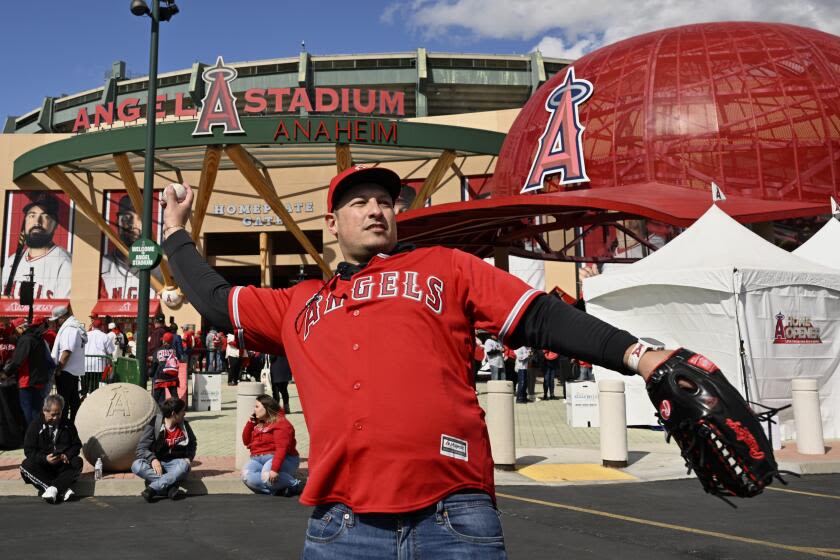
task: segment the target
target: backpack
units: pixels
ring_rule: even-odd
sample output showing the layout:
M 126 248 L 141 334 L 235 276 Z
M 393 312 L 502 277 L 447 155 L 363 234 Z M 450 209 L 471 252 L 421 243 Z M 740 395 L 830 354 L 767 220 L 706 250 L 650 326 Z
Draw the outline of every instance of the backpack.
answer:
M 170 351 L 165 361 L 162 369 L 163 373 L 166 377 L 174 378 L 178 378 L 179 368 L 179 364 L 176 353 L 174 351 Z

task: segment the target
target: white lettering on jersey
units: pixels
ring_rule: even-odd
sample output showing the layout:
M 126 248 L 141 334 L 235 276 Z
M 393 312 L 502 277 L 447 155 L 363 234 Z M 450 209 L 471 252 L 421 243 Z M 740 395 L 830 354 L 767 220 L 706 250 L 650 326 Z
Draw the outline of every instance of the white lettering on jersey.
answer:
M 354 282 L 352 290 L 352 297 L 354 301 L 368 300 L 372 297 L 373 277 L 371 276 L 364 276 L 356 279 Z
M 444 281 L 437 277 L 430 275 L 425 279 L 425 290 L 420 288 L 419 272 L 414 271 L 385 271 L 376 276 L 371 275 L 355 278 L 348 299 L 356 302 L 370 300 L 374 301 L 393 299 L 398 297 L 422 304 L 436 314 L 441 315 L 444 310 Z M 337 298 L 331 293 L 326 296 L 315 295 L 311 298 L 317 300 L 307 304 L 302 339 L 307 340 L 314 326 L 324 317 L 340 308 L 344 308 L 344 298 Z M 412 305 L 407 303 L 397 303 L 397 305 Z
M 443 281 L 434 276 L 430 276 L 427 280 L 428 294 L 425 300 L 425 304 L 433 311 L 438 314 L 442 313 L 443 307 L 442 290 L 443 292 Z
M 396 297 L 398 294 L 397 284 L 399 277 L 399 272 L 393 271 L 381 273 L 381 280 L 379 288 L 379 297 L 382 298 Z
M 418 273 L 413 271 L 404 271 L 405 278 L 403 285 L 403 297 L 417 301 L 421 301 L 423 295 L 418 286 L 417 281 Z
M 307 306 L 305 317 L 304 336 L 305 341 L 308 337 L 312 326 L 318 323 L 321 317 L 320 310 L 320 303 L 324 298 L 320 295 L 315 295 L 315 300 L 312 304 Z

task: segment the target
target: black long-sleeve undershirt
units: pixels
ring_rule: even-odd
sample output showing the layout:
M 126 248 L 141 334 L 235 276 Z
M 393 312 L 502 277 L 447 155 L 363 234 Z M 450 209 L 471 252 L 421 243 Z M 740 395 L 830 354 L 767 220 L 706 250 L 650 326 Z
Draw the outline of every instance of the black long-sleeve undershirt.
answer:
M 162 246 L 169 260 L 170 268 L 178 284 L 190 302 L 210 324 L 229 332 L 233 330 L 228 309 L 228 297 L 232 287 L 218 272 L 213 269 L 199 253 L 191 237 L 183 230 L 178 230 L 165 239 Z
M 560 354 L 577 358 L 627 374 L 632 374 L 623 364 L 624 353 L 637 339 L 628 332 L 620 330 L 549 295 L 543 294 L 534 299 L 507 340 L 508 346 L 515 347 L 524 345 L 540 349 L 549 349 Z M 190 236 L 182 229 L 171 234 L 163 243 L 163 248 L 167 255 L 173 275 L 191 303 L 208 322 L 227 331 L 234 329 L 228 312 L 228 297 L 232 286 L 210 266 L 198 252 Z

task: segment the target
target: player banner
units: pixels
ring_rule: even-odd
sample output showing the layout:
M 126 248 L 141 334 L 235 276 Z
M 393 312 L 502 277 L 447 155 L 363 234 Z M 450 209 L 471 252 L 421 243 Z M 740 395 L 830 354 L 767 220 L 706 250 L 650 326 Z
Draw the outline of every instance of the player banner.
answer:
M 139 270 L 129 265 L 127 256 L 122 254 L 107 237 L 103 235 L 100 272 L 100 299 L 137 299 L 139 287 Z M 128 248 L 140 238 L 142 225 L 140 212 L 135 209 L 127 191 L 106 191 L 104 198 L 104 219 Z M 153 206 L 152 239 L 156 241 L 160 238 L 163 212 L 159 202 L 160 190 L 153 193 Z M 162 281 L 162 276 L 158 267 L 152 270 L 152 275 Z M 154 289 L 150 287 L 150 297 L 155 297 Z
M 41 191 L 7 191 L 3 252 L 2 296 L 18 298 L 20 293 L 20 283 L 28 278 L 30 271 L 34 272 L 34 299 L 61 299 L 70 297 L 72 277 L 72 254 L 74 204 L 64 192 Z

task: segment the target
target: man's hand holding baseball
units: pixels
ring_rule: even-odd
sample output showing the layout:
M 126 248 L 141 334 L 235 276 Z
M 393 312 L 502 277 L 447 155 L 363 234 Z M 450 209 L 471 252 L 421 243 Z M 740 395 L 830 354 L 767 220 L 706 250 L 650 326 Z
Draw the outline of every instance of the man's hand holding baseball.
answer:
M 179 229 L 183 229 L 189 220 L 194 196 L 192 188 L 185 182 L 186 191 L 186 195 L 183 201 L 178 201 L 176 194 L 175 189 L 169 186 L 163 191 L 163 200 L 162 205 L 164 209 L 163 222 L 164 225 L 163 234 L 164 239 Z

